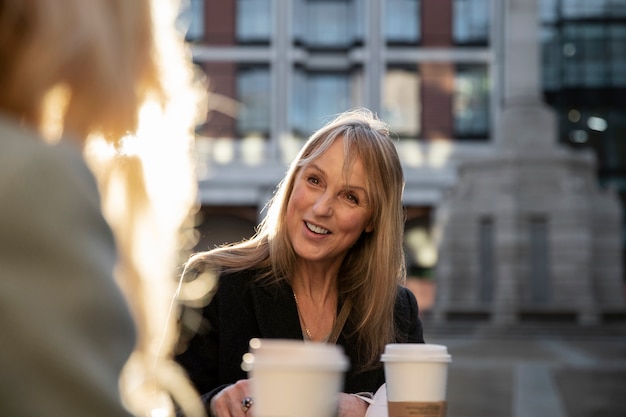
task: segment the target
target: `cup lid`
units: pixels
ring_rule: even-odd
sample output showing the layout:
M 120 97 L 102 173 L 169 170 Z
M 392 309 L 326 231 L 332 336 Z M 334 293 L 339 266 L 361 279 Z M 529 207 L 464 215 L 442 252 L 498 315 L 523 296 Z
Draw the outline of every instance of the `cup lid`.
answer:
M 250 348 L 249 352 L 243 355 L 242 370 L 249 371 L 255 367 L 314 369 L 321 369 L 345 371 L 350 365 L 341 346 L 315 342 L 305 342 L 300 340 L 278 339 L 260 339 L 256 338 L 249 341 Z
M 386 362 L 414 361 L 435 362 L 451 362 L 451 356 L 447 351 L 447 346 L 436 344 L 412 343 L 400 343 L 398 344 L 387 344 L 384 352 L 381 357 L 381 361 Z

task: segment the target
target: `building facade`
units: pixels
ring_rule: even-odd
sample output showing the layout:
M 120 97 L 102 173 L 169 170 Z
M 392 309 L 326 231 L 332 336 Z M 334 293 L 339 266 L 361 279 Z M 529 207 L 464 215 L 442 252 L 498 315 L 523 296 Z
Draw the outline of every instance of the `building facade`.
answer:
M 405 170 L 406 243 L 410 274 L 424 279 L 432 276 L 438 261 L 436 213 L 445 196 L 458 180 L 458 168 L 464 161 L 493 156 L 497 143 L 496 127 L 501 116 L 506 77 L 501 48 L 507 2 L 491 0 L 192 0 L 181 15 L 196 63 L 208 78 L 210 110 L 205 124 L 198 127 L 199 184 L 202 209 L 200 249 L 249 237 L 277 183 L 307 137 L 334 114 L 353 107 L 368 107 L 380 115 L 397 135 L 397 144 Z M 555 140 L 567 147 L 591 149 L 597 161 L 597 178 L 601 186 L 615 189 L 624 202 L 626 187 L 626 0 L 538 0 L 537 18 L 540 23 L 536 35 L 542 46 L 541 93 L 557 113 L 558 131 Z

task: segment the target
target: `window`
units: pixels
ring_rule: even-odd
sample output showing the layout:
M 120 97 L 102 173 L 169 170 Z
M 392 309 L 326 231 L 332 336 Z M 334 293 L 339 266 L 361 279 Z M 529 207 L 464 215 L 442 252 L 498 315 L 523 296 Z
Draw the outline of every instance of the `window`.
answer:
M 399 45 L 406 44 L 413 45 L 419 42 L 421 33 L 420 20 L 420 2 L 417 0 L 386 0 L 385 5 L 384 32 L 387 43 L 391 45 Z
M 622 25 L 612 25 L 608 30 L 609 35 L 608 48 L 608 52 L 610 57 L 610 74 L 611 72 L 614 87 L 626 87 L 626 22 L 622 22 Z
M 543 76 L 544 88 L 550 92 L 565 87 L 610 88 L 626 86 L 626 25 L 623 18 L 626 14 L 626 0 L 599 0 L 595 2 L 589 2 L 573 0 L 544 0 L 539 15 L 543 25 L 541 32 L 544 71 Z
M 237 92 L 239 104 L 237 115 L 237 127 L 238 135 L 242 138 L 253 135 L 265 137 L 269 137 L 270 113 L 271 106 L 270 99 L 270 75 L 268 66 L 240 66 L 238 69 L 237 84 Z
M 361 72 L 358 68 L 350 72 L 314 71 L 296 68 L 294 73 L 290 124 L 293 132 L 300 137 L 307 137 L 325 123 L 331 117 L 350 108 L 360 105 Z
M 557 0 L 539 0 L 538 3 L 539 18 L 541 22 L 549 22 L 554 23 L 557 19 L 558 14 L 557 7 Z
M 596 0 L 592 1 L 586 0 L 560 0 L 562 15 L 567 19 L 571 18 L 590 17 L 622 17 L 626 16 L 626 0 Z M 553 2 L 556 0 L 549 0 Z
M 362 42 L 365 16 L 363 0 L 322 1 L 318 0 L 294 0 L 293 34 L 295 43 L 314 48 L 344 49 Z
M 453 116 L 454 114 L 454 128 L 455 134 L 459 139 L 468 138 L 481 138 L 486 139 L 489 132 L 489 82 L 487 72 L 487 67 L 482 65 L 459 65 L 456 69 L 454 91 Z
M 454 0 L 453 7 L 453 39 L 456 45 L 487 45 L 489 40 L 490 14 L 490 0 Z
M 540 28 L 541 44 L 541 49 L 543 65 L 542 81 L 543 83 L 544 89 L 551 91 L 559 89 L 562 81 L 561 76 L 562 55 L 561 46 L 561 41 L 559 32 L 555 27 L 549 26 Z
M 268 44 L 270 41 L 272 22 L 271 15 L 271 0 L 237 0 L 237 19 L 236 23 L 237 39 L 239 43 L 255 43 Z
M 420 81 L 416 66 L 412 67 L 389 67 L 385 75 L 383 90 L 382 117 L 389 125 L 392 131 L 400 137 L 407 138 L 417 138 L 420 133 L 420 117 L 421 111 L 420 88 Z
M 611 85 L 611 81 L 609 53 L 608 29 L 602 25 L 581 23 L 566 23 L 563 28 L 563 36 L 562 51 L 564 60 L 563 65 L 563 82 L 565 86 L 579 86 L 598 87 Z

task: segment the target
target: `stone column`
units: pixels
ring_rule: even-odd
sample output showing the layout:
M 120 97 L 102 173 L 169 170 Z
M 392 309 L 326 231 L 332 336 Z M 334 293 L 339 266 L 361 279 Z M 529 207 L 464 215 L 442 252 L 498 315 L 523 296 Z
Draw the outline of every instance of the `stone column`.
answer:
M 500 83 L 502 87 L 502 105 L 501 120 L 496 122 L 496 131 L 495 140 L 498 145 L 507 148 L 538 151 L 542 153 L 545 148 L 554 148 L 556 142 L 557 122 L 552 110 L 543 101 L 541 89 L 541 70 L 537 0 L 503 0 L 503 32 L 501 36 L 502 42 L 494 47 L 499 48 L 503 63 L 503 73 Z
M 498 325 L 509 325 L 531 318 L 539 320 L 568 319 L 586 324 L 598 323 L 604 310 L 624 308 L 624 293 L 620 291 L 622 278 L 620 209 L 615 195 L 598 189 L 595 174 L 595 161 L 591 153 L 581 154 L 557 145 L 557 121 L 551 109 L 543 103 L 541 95 L 537 0 L 502 0 L 502 20 L 501 44 L 494 45 L 502 66 L 499 119 L 494 122 L 494 154 L 488 157 L 462 161 L 459 166 L 458 181 L 437 210 L 438 222 L 442 231 L 437 272 L 438 298 L 434 308 L 435 319 L 444 320 L 454 317 L 483 317 Z M 604 254 L 601 268 L 593 263 L 601 247 Z

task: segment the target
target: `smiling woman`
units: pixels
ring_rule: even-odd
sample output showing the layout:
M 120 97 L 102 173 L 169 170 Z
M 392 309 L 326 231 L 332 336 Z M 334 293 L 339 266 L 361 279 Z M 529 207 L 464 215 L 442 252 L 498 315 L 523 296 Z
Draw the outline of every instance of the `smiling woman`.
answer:
M 219 274 L 219 285 L 211 302 L 200 311 L 203 322 L 198 326 L 198 313 L 189 308 L 181 318 L 190 339 L 184 341 L 178 361 L 184 366 L 213 416 L 243 416 L 242 401 L 250 396 L 248 380 L 240 364 L 252 338 L 280 338 L 339 344 L 351 361 L 339 403 L 338 416 L 364 416 L 367 402 L 351 394 L 376 391 L 384 382 L 384 373 L 379 361 L 386 343 L 424 342 L 415 297 L 405 287 L 402 192 L 404 183 L 400 161 L 386 125 L 367 109 L 357 109 L 342 114 L 312 135 L 298 154 L 277 189 L 266 216 L 251 239 L 193 255 L 186 265 L 185 279 L 193 283 L 194 277 L 210 273 Z
M 336 275 L 348 251 L 361 235 L 372 231 L 371 218 L 372 214 L 369 205 L 365 172 L 361 159 L 357 156 L 348 164 L 346 154 L 349 149 L 349 142 L 339 137 L 320 157 L 304 166 L 296 176 L 292 193 L 287 206 L 287 218 L 286 227 L 290 242 L 300 262 L 312 261 L 327 274 Z

